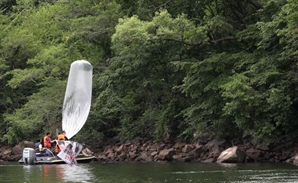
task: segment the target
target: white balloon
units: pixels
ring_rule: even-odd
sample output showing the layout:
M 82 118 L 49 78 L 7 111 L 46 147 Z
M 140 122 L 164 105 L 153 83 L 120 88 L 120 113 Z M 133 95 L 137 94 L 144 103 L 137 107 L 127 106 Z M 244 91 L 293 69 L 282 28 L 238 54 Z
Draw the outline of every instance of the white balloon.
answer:
M 67 138 L 70 139 L 79 132 L 85 123 L 88 117 L 90 111 L 92 91 L 92 80 L 93 68 L 91 64 L 87 61 L 83 60 L 77 60 L 71 64 L 70 69 L 63 106 L 62 117 L 62 128 L 66 133 Z

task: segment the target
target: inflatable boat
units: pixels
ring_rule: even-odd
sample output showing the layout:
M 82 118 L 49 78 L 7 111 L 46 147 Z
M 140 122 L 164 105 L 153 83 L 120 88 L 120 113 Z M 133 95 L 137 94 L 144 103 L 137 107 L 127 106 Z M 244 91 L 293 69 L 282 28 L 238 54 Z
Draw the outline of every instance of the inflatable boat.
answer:
M 38 164 L 63 164 L 68 163 L 55 155 L 48 149 L 43 153 L 36 153 L 34 149 L 32 148 L 24 148 L 23 152 L 23 156 L 18 162 L 21 164 L 31 165 Z M 95 156 L 91 155 L 86 155 L 79 153 L 75 158 L 76 162 L 79 163 L 89 163 L 95 159 Z

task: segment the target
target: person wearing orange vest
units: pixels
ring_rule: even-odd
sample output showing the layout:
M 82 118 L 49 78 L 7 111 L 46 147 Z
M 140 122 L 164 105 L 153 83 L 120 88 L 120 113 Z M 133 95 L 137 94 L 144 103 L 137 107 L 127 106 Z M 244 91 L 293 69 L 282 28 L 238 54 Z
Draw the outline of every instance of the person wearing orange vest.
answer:
M 66 138 L 66 133 L 67 132 L 63 131 L 58 135 L 57 139 L 58 141 L 61 140 L 68 140 L 67 136 Z M 55 147 L 55 153 L 57 154 L 61 151 L 58 145 L 58 142 Z
M 50 149 L 52 145 L 52 144 L 54 141 L 55 140 L 51 140 L 51 133 L 49 132 L 47 132 L 45 137 L 44 138 L 43 143 L 44 141 L 44 146 L 45 148 L 49 148 Z

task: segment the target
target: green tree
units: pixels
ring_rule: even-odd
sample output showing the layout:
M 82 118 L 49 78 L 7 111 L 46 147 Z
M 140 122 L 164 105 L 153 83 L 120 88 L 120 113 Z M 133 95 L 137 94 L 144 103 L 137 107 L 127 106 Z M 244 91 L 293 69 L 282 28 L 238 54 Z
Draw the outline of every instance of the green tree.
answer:
M 55 98 L 56 104 L 62 106 L 63 96 L 58 98 L 54 95 L 45 95 L 45 90 L 43 87 L 47 88 L 49 93 L 55 94 L 57 93 L 61 95 L 61 87 L 60 80 L 66 80 L 70 62 L 79 55 L 72 51 L 67 49 L 62 45 L 63 41 L 64 33 L 63 29 L 60 29 L 60 23 L 55 18 L 63 9 L 63 7 L 47 5 L 47 4 L 37 9 L 31 8 L 23 10 L 15 15 L 14 24 L 9 24 L 5 27 L 6 35 L 1 45 L 1 52 L 3 56 L 3 63 L 10 68 L 4 74 L 6 79 L 5 84 L 5 89 L 11 93 L 6 92 L 4 98 L 10 104 L 4 114 L 5 118 L 5 123 L 9 126 L 6 134 L 2 140 L 6 140 L 10 143 L 18 142 L 23 137 L 37 138 L 31 134 L 37 135 L 36 132 L 43 133 L 43 127 L 48 131 L 53 129 L 62 118 L 56 114 L 61 114 L 61 107 L 45 107 L 42 113 L 33 114 L 37 106 L 41 106 L 45 103 L 43 97 Z M 55 113 L 49 118 L 43 117 Z M 40 105 L 35 105 L 37 101 Z M 44 126 L 38 125 L 40 122 Z M 23 16 L 19 16 L 20 12 Z M 60 102 L 56 101 L 60 98 Z M 26 131 L 26 135 L 22 134 Z
M 118 103 L 117 108 L 112 112 L 117 114 L 119 120 L 114 120 L 116 124 L 121 124 L 120 134 L 124 137 L 130 138 L 138 136 L 161 139 L 168 136 L 174 137 L 179 135 L 179 127 L 181 127 L 182 116 L 178 113 L 186 103 L 183 104 L 184 98 L 176 88 L 182 81 L 184 73 L 176 69 L 173 61 L 178 61 L 183 57 L 189 45 L 196 45 L 203 41 L 204 37 L 202 33 L 203 28 L 197 30 L 197 27 L 184 16 L 173 18 L 165 11 L 157 14 L 151 22 L 142 21 L 135 16 L 129 18 L 121 19 L 112 38 L 113 48 L 115 52 L 115 56 L 110 60 L 106 78 L 110 78 L 102 85 L 108 89 L 103 93 L 112 95 L 115 102 Z M 106 96 L 100 96 L 103 98 L 109 98 Z
M 16 5 L 16 0 L 2 0 L 0 3 L 0 11 L 4 13 L 5 14 L 7 14 L 11 12 L 13 8 L 14 5 Z
M 251 134 L 258 139 L 273 140 L 285 134 L 295 134 L 297 125 L 297 24 L 297 0 L 281 1 L 248 0 L 244 1 L 221 0 L 185 1 L 174 0 L 161 2 L 157 0 L 143 1 L 101 0 L 68 1 L 58 0 L 19 0 L 15 1 L 1 1 L 0 34 L 0 80 L 2 88 L 0 90 L 0 136 L 10 143 L 15 143 L 24 138 L 34 138 L 46 131 L 53 131 L 60 126 L 63 96 L 70 63 L 81 58 L 90 61 L 94 67 L 92 108 L 86 125 L 75 138 L 95 144 L 99 139 L 117 136 L 128 138 L 140 137 L 158 139 L 183 137 L 191 141 L 195 135 L 218 136 L 228 138 L 241 137 L 246 134 Z
M 18 5 L 15 9 L 16 13 L 12 15 L 13 22 L 5 27 L 7 35 L 3 40 L 1 52 L 5 55 L 3 62 L 11 67 L 3 74 L 8 78 L 5 82 L 6 88 L 12 93 L 7 93 L 7 99 L 14 100 L 10 110 L 4 113 L 5 119 L 4 124 L 8 124 L 9 128 L 2 140 L 6 140 L 10 143 L 16 143 L 22 138 L 31 138 L 35 139 L 37 135 L 41 135 L 46 131 L 50 131 L 54 132 L 56 128 L 61 128 L 61 113 L 64 94 L 70 64 L 74 61 L 80 59 L 85 59 L 91 62 L 94 66 L 95 78 L 98 78 L 101 71 L 104 67 L 103 61 L 111 57 L 110 44 L 110 36 L 113 34 L 115 25 L 120 14 L 115 13 L 120 7 L 112 1 L 87 1 L 70 4 L 63 1 L 38 1 L 40 4 L 32 4 L 34 1 L 20 1 Z M 96 133 L 88 133 L 94 128 L 87 125 L 87 129 L 82 132 L 87 138 L 92 139 L 101 136 Z M 43 107 L 39 111 L 34 114 L 31 112 Z M 83 135 L 77 137 L 85 140 Z M 17 35 L 25 35 L 21 37 Z M 96 122 L 90 124 L 96 124 Z

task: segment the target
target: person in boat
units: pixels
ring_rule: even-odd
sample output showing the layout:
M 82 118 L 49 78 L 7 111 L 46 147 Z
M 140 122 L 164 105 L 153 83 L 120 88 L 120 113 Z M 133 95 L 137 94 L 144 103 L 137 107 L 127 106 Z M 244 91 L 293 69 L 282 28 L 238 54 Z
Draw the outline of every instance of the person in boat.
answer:
M 37 139 L 36 143 L 35 143 L 34 148 L 36 151 L 40 151 L 37 149 L 39 149 L 39 145 L 41 144 L 41 139 Z
M 68 140 L 67 136 L 66 138 L 66 133 L 64 130 L 58 135 L 57 140 L 59 141 L 60 140 Z M 59 143 L 58 141 L 56 145 L 55 148 L 55 154 L 58 154 L 61 150 L 59 147 L 58 143 Z
M 44 148 L 47 148 L 51 150 L 52 144 L 53 142 L 54 144 L 55 140 L 51 140 L 51 133 L 49 132 L 47 132 L 45 137 L 43 138 L 44 140 Z
M 47 153 L 45 148 L 43 148 L 42 143 L 42 139 L 37 139 L 37 142 L 35 144 L 35 150 L 36 156 L 39 156 L 37 157 L 42 156 L 46 156 L 50 155 Z

